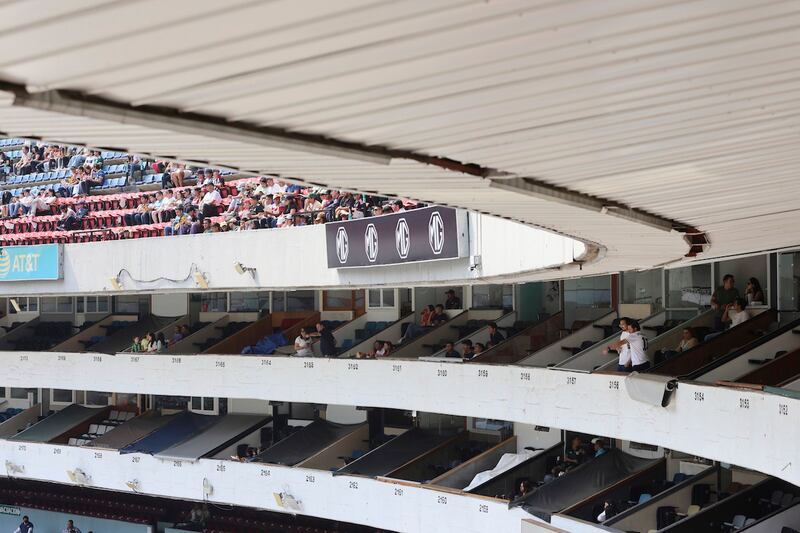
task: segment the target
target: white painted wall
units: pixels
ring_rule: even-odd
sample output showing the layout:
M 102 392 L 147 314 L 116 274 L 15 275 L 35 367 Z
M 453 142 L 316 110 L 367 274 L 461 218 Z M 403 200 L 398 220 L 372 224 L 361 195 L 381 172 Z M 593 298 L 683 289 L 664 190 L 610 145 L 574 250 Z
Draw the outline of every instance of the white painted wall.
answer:
M 800 484 L 800 449 L 794 444 L 800 440 L 800 400 L 759 391 L 681 382 L 668 408 L 633 400 L 626 390 L 631 376 L 601 373 L 587 374 L 578 372 L 508 365 L 453 364 L 403 359 L 354 360 L 205 355 L 107 355 L 47 352 L 33 353 L 1 352 L 0 383 L 48 388 L 61 387 L 66 383 L 78 390 L 104 390 L 192 396 L 208 396 L 382 407 L 495 419 L 560 428 L 651 444 L 741 466 Z
M 354 406 L 329 404 L 326 410 L 325 419 L 331 422 L 341 424 L 353 424 L 365 422 L 367 419 L 367 411 L 363 410 L 357 410 Z
M 333 476 L 332 472 L 254 463 L 242 463 L 225 460 L 202 459 L 196 462 L 163 460 L 140 454 L 121 455 L 116 452 L 47 444 L 0 441 L 0 456 L 14 464 L 24 468 L 24 473 L 15 477 L 70 484 L 66 471 L 78 468 L 90 477 L 91 487 L 128 492 L 125 482 L 136 478 L 140 483 L 140 491 L 149 494 L 189 500 L 204 500 L 203 483 L 206 479 L 214 489 L 208 501 L 225 505 L 237 505 L 357 523 L 388 530 L 415 533 L 444 532 L 474 533 L 519 531 L 521 519 L 530 516 L 520 509 L 508 509 L 505 501 L 466 494 L 458 494 L 414 483 L 372 479 L 356 476 Z M 287 492 L 300 502 L 300 510 L 293 511 L 279 506 L 274 495 Z
M 519 423 L 514 423 L 514 433 L 517 437 L 517 453 L 522 453 L 525 447 L 543 448 L 546 449 L 560 442 L 561 438 L 561 430 L 557 428 L 549 428 L 549 431 L 537 431 L 534 425 Z
M 2 285 L 4 295 L 121 293 L 114 290 L 110 280 L 118 275 L 125 292 L 173 292 L 199 289 L 193 276 L 194 270 L 204 273 L 211 291 L 222 291 L 232 289 L 250 290 L 261 289 L 327 288 L 452 284 L 461 284 L 491 276 L 511 276 L 572 262 L 574 240 L 531 227 L 482 215 L 484 230 L 490 237 L 481 239 L 480 254 L 483 258 L 483 267 L 474 271 L 469 269 L 469 258 L 405 264 L 396 266 L 336 269 L 327 269 L 324 226 L 309 226 L 286 229 L 153 238 L 64 245 L 64 279 L 59 281 L 6 283 Z M 233 266 L 236 261 L 258 270 L 255 276 L 238 274 Z M 302 260 L 286 259 L 301 256 Z M 172 258 L 158 261 L 153 258 Z
M 189 299 L 187 295 L 178 293 L 179 294 L 153 294 L 151 300 L 151 313 L 156 316 L 163 317 L 179 317 L 188 314 Z

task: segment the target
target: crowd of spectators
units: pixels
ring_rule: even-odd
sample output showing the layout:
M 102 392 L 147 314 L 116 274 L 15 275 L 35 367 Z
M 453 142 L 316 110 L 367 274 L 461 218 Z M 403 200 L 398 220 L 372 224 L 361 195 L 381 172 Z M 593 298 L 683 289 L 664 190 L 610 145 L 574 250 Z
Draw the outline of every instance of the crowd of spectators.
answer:
M 119 215 L 118 226 L 161 225 L 164 236 L 290 227 L 354 219 L 398 212 L 419 206 L 413 202 L 294 184 L 278 178 L 268 177 L 240 181 L 237 185 L 226 184 L 224 177 L 219 170 L 188 167 L 183 164 L 126 156 L 126 168 L 132 184 L 135 179 L 147 173 L 156 177 L 149 182 L 162 189 L 143 193 Z M 101 152 L 55 145 L 31 143 L 22 147 L 19 159 L 11 160 L 5 152 L 0 152 L 0 180 L 10 176 L 65 169 L 69 175 L 50 188 L 34 186 L 22 189 L 16 197 L 8 190 L 3 191 L 0 215 L 4 219 L 60 214 L 58 229 L 64 231 L 80 229 L 81 218 L 91 214 L 91 203 L 84 202 L 107 177 Z M 128 185 L 128 189 L 137 190 L 137 185 Z M 67 202 L 64 198 L 77 198 Z

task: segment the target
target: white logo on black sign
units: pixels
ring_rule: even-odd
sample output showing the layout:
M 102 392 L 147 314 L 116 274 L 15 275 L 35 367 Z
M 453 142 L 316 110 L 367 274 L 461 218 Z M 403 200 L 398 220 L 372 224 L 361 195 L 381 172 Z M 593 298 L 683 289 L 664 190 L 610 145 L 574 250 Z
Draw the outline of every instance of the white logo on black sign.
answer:
M 349 238 L 346 229 L 343 227 L 339 227 L 337 231 L 335 243 L 337 257 L 340 263 L 342 264 L 346 263 L 348 258 L 349 252 Z
M 428 226 L 428 237 L 430 246 L 432 251 L 435 255 L 439 255 L 443 250 L 445 240 L 444 239 L 444 225 L 443 220 L 439 212 L 437 211 L 431 214 Z
M 369 224 L 366 229 L 365 234 L 365 251 L 369 262 L 375 262 L 378 256 L 378 233 L 374 224 Z
M 404 259 L 407 258 L 410 250 L 410 233 L 408 224 L 405 218 L 400 218 L 397 223 L 395 231 L 395 243 L 397 252 L 400 257 Z

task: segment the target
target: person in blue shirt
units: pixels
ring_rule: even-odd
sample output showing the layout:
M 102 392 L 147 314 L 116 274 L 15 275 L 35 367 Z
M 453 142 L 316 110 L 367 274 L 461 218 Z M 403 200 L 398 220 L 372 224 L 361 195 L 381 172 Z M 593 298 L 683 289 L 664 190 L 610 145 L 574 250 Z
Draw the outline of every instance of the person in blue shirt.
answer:
M 599 438 L 595 438 L 597 439 L 593 439 L 594 451 L 594 457 L 597 458 L 605 455 L 608 451 L 604 440 Z
M 13 533 L 34 533 L 34 527 L 33 523 L 29 521 L 29 516 L 23 516 L 21 524 L 18 527 Z

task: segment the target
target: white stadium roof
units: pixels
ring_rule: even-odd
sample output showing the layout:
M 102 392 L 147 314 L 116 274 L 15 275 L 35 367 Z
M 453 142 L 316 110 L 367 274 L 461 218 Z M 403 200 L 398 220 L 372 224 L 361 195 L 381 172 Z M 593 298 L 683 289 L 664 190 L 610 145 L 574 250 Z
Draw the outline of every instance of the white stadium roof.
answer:
M 586 273 L 642 268 L 681 260 L 690 250 L 684 234 L 704 233 L 710 242 L 701 259 L 798 245 L 800 241 L 790 230 L 800 222 L 799 183 L 794 174 L 799 158 L 800 4 L 790 1 L 720 0 L 404 1 L 189 1 L 21 0 L 0 5 L 0 133 L 108 148 L 281 175 L 327 185 L 460 206 L 544 227 L 602 246 L 600 260 L 583 268 Z

